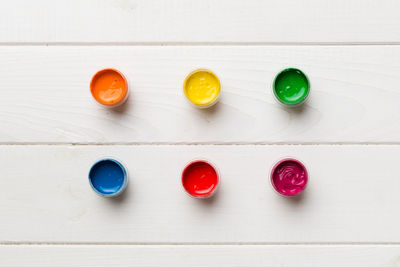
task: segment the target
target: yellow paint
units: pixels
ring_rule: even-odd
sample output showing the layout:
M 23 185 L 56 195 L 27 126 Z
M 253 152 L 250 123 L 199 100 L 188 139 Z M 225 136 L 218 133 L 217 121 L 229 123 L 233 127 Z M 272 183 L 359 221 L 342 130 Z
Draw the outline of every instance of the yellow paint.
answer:
M 206 107 L 211 105 L 215 103 L 220 93 L 220 82 L 217 76 L 212 72 L 208 70 L 204 69 L 199 69 L 190 73 L 186 78 L 184 82 L 183 89 L 186 96 L 192 103 L 200 107 Z

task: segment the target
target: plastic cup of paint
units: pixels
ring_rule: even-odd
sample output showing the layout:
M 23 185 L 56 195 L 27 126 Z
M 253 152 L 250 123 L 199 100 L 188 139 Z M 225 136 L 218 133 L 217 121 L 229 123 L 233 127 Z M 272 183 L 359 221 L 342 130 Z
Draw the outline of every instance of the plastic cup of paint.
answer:
M 128 175 L 126 170 L 124 166 L 120 162 L 115 159 L 111 158 L 103 158 L 94 163 L 89 172 L 89 182 L 93 190 L 100 196 L 110 198 L 119 196 L 126 189 L 128 182 Z
M 309 95 L 310 91 L 310 83 L 307 77 L 301 70 L 294 68 L 286 68 L 277 74 L 273 82 L 273 91 L 274 95 L 278 102 L 282 104 L 287 107 L 296 107 L 304 103 L 307 99 Z
M 127 99 L 129 95 L 129 89 L 127 80 L 123 74 L 119 71 L 111 68 L 107 68 L 99 71 L 93 76 L 90 85 L 90 90 L 93 97 L 97 102 L 103 106 L 108 107 L 116 107 L 122 105 Z
M 187 99 L 195 106 L 199 108 L 205 108 L 210 107 L 218 102 L 220 96 L 221 86 L 220 82 L 216 74 L 209 70 L 205 69 L 198 69 L 193 71 L 187 75 L 184 81 L 183 88 L 184 93 Z
M 293 158 L 286 158 L 277 162 L 273 167 L 270 174 L 270 178 L 272 185 L 277 193 L 283 196 L 288 197 L 293 197 L 298 195 L 304 191 L 308 183 L 309 177 L 307 170 L 304 164 L 298 160 Z
M 215 194 L 217 188 L 219 184 L 219 175 L 217 169 L 209 162 L 205 160 L 195 160 L 187 164 L 182 173 L 181 178 L 182 183 L 183 187 L 188 194 L 192 197 L 197 198 L 206 198 L 210 197 Z

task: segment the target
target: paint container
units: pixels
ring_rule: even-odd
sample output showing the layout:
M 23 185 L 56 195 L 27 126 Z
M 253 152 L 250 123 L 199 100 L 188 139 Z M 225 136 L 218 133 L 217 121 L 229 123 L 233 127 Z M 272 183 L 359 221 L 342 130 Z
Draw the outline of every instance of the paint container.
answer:
M 296 107 L 304 103 L 307 99 L 309 95 L 310 91 L 310 85 L 309 81 L 307 77 L 301 70 L 294 68 L 288 68 L 281 71 L 275 78 L 273 82 L 273 92 L 275 97 L 278 101 L 280 103 L 287 107 Z
M 115 69 L 108 68 L 99 71 L 94 75 L 91 81 L 90 86 L 90 90 L 93 97 L 98 103 L 106 107 L 116 107 L 121 105 L 125 102 L 128 97 L 129 93 L 128 83 L 126 78 L 122 73 Z
M 219 175 L 217 170 L 210 162 L 203 160 L 194 160 L 187 165 L 182 172 L 181 179 L 183 187 L 187 193 L 191 196 L 195 198 L 206 198 L 210 197 L 215 193 L 217 188 L 219 184 Z
M 118 161 L 112 158 L 104 158 L 94 163 L 94 164 L 91 168 L 89 174 L 89 181 L 92 188 L 98 195 L 109 198 L 118 196 L 126 189 L 128 181 L 128 175 L 126 170 L 124 166 Z
M 293 197 L 298 195 L 304 191 L 308 182 L 308 173 L 306 168 L 303 163 L 296 159 L 292 158 L 286 158 L 277 162 L 273 167 L 270 174 L 270 178 L 272 185 L 277 192 L 282 195 L 289 197 Z
M 194 105 L 199 108 L 206 108 L 211 106 L 218 102 L 220 94 L 221 87 L 220 82 L 218 78 L 214 73 L 209 70 L 205 69 L 198 69 L 188 74 L 184 81 L 183 88 L 184 93 L 187 99 Z

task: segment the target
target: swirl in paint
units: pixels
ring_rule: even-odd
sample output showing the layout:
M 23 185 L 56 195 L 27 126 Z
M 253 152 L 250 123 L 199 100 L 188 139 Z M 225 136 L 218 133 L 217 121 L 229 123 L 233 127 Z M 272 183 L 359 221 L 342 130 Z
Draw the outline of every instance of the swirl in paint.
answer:
M 289 196 L 294 196 L 299 194 L 305 189 L 308 179 L 307 171 L 303 165 L 295 160 L 286 160 L 279 163 L 274 169 L 272 176 L 272 181 L 275 188 L 278 192 L 284 195 Z

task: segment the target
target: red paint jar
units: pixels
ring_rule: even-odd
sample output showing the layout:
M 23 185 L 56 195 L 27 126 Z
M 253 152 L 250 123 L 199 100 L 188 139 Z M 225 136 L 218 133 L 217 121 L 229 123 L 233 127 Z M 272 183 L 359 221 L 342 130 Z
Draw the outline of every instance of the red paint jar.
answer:
M 198 198 L 205 198 L 210 197 L 214 194 L 219 183 L 219 177 L 218 172 L 214 166 L 210 163 L 204 160 L 196 160 L 189 163 L 184 169 L 181 176 L 182 183 L 183 187 L 188 194 L 193 197 Z
M 271 171 L 270 178 L 272 184 L 275 190 L 280 194 L 284 196 L 291 197 L 297 196 L 304 191 L 307 185 L 309 177 L 307 170 L 303 163 L 293 158 L 286 158 L 277 162 L 273 167 Z

